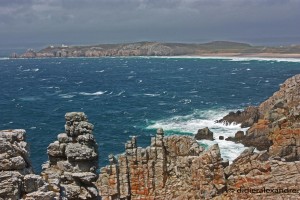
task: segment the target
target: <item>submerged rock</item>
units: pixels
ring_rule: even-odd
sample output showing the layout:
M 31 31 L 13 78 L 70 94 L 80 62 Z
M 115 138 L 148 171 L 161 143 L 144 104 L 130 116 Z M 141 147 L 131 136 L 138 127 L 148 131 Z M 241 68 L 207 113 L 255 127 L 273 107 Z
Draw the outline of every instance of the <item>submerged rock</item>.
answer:
M 232 136 L 226 138 L 225 140 L 229 141 L 238 142 L 242 142 L 242 141 L 244 138 L 244 132 L 242 131 L 238 131 L 236 132 L 234 137 L 230 137 Z

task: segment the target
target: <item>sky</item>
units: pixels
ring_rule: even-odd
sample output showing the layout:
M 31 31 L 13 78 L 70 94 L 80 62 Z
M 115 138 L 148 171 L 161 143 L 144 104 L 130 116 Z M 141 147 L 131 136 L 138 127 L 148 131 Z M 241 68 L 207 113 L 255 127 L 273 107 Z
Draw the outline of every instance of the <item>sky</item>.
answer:
M 221 40 L 226 40 L 250 43 L 256 45 L 279 45 L 300 44 L 300 0 L 0 0 L 0 49 L 9 48 L 40 48 L 52 44 L 82 45 L 89 44 L 114 43 L 123 43 L 141 41 L 176 42 L 199 43 Z

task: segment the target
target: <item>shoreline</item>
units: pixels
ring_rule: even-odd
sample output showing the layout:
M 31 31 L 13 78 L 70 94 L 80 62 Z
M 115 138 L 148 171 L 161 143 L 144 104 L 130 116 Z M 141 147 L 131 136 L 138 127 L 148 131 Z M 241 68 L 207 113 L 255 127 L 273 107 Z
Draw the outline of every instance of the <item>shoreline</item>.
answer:
M 291 54 L 273 53 L 254 53 L 250 54 L 236 53 L 216 53 L 212 54 L 200 54 L 196 55 L 196 54 L 190 56 L 212 57 L 230 57 L 247 58 L 285 58 L 296 59 L 300 59 L 300 54 Z
M 12 60 L 17 59 L 15 60 L 24 59 L 64 59 L 68 58 L 75 59 L 80 59 L 84 58 L 86 59 L 113 58 L 168 58 L 173 59 L 171 58 L 178 59 L 226 59 L 236 61 L 244 61 L 255 60 L 270 61 L 274 60 L 277 61 L 298 62 L 300 62 L 300 54 L 276 54 L 272 53 L 264 54 L 266 53 L 260 54 L 233 54 L 229 53 L 227 54 L 222 53 L 218 54 L 214 54 L 188 55 L 164 56 L 110 56 L 88 57 L 44 57 L 22 58 L 16 58 L 4 57 L 0 57 L 0 61 L 3 60 Z

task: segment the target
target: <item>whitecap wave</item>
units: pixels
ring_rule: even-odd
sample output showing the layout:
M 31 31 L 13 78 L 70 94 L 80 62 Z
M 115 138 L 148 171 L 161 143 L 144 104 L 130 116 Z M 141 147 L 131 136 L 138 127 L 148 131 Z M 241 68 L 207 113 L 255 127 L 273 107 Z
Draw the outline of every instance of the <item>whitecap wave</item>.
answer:
M 298 58 L 269 58 L 265 57 L 267 58 L 259 57 L 229 57 L 226 59 L 230 59 L 228 60 L 236 62 L 245 61 L 265 61 L 282 62 L 300 62 L 300 59 Z M 223 58 L 221 59 L 225 59 L 227 58 Z
M 181 99 L 179 102 L 183 104 L 188 104 L 192 102 L 192 100 L 190 99 Z
M 153 97 L 160 96 L 160 94 L 156 94 L 146 93 L 143 95 Z
M 117 94 L 115 95 L 117 96 L 121 96 L 124 92 L 125 94 L 125 90 L 123 90 Z
M 207 127 L 214 133 L 215 140 L 213 141 L 204 140 L 198 141 L 201 145 L 202 144 L 210 146 L 213 144 L 218 143 L 221 151 L 222 157 L 229 160 L 230 162 L 234 160 L 245 148 L 242 144 L 237 144 L 233 142 L 224 140 L 219 140 L 219 136 L 224 136 L 225 139 L 230 136 L 233 137 L 238 130 L 246 131 L 248 129 L 242 129 L 239 124 L 234 124 L 227 125 L 220 123 L 215 123 L 216 120 L 220 119 L 227 114 L 233 110 L 219 109 L 214 110 L 195 110 L 192 114 L 184 116 L 175 116 L 167 119 L 156 121 L 152 124 L 147 127 L 147 129 L 152 129 L 163 128 L 167 132 L 166 135 L 173 133 L 171 132 L 182 133 L 189 133 L 196 134 L 197 130 Z
M 34 72 L 38 72 L 39 70 L 39 68 L 36 68 L 32 69 L 25 69 L 21 71 L 26 72 L 30 72 L 30 71 Z M 23 66 L 20 66 L 20 70 L 22 67 Z
M 82 92 L 78 93 L 81 95 L 88 96 L 97 96 L 102 95 L 108 91 L 103 91 L 105 92 L 101 91 L 96 91 L 98 92 L 90 93 L 86 92 Z
M 25 101 L 38 101 L 45 100 L 43 98 L 35 96 L 26 96 L 28 97 L 23 97 L 19 98 L 20 100 Z
M 59 96 L 62 98 L 69 99 L 75 97 L 75 95 L 71 94 L 60 94 Z
M 300 58 L 285 58 L 267 57 L 243 57 L 225 56 L 153 56 L 148 58 L 158 58 L 177 59 L 219 59 L 232 61 L 237 62 L 243 61 L 241 62 L 248 61 L 263 61 L 288 62 L 300 62 Z M 139 57 L 145 58 L 148 56 L 141 56 Z M 175 60 L 173 61 L 177 61 L 179 60 Z
M 9 60 L 11 58 L 5 57 L 0 57 L 0 60 Z

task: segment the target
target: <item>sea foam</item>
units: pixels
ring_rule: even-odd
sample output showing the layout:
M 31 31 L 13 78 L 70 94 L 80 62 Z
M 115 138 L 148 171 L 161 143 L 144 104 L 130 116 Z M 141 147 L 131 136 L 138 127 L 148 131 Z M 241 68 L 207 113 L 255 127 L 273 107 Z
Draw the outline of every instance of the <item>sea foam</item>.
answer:
M 79 93 L 80 95 L 91 96 L 98 96 L 103 94 L 107 91 L 102 92 L 104 91 L 100 91 L 92 93 L 85 92 L 81 92 Z
M 192 134 L 196 134 L 198 129 L 208 127 L 214 134 L 215 141 L 203 140 L 197 142 L 205 146 L 210 146 L 213 144 L 218 143 L 221 151 L 222 158 L 227 159 L 231 162 L 246 148 L 242 144 L 238 144 L 230 141 L 223 140 L 219 140 L 219 136 L 224 136 L 225 139 L 230 136 L 234 136 L 236 132 L 241 130 L 246 132 L 247 128 L 242 129 L 239 124 L 234 124 L 227 125 L 220 123 L 215 123 L 216 120 L 220 119 L 227 114 L 233 110 L 217 109 L 212 110 L 195 110 L 192 114 L 184 116 L 176 116 L 166 119 L 156 121 L 147 127 L 147 129 L 152 129 L 163 128 L 167 135 L 171 135 L 174 133 L 180 133 L 184 134 L 188 133 Z
M 221 59 L 222 60 L 227 60 L 235 62 L 238 62 L 243 61 L 241 62 L 248 61 L 266 61 L 285 62 L 300 62 L 300 58 L 289 58 L 263 57 L 243 57 L 225 56 L 154 56 L 148 58 L 158 58 L 177 59 L 210 59 L 217 60 Z M 148 56 L 139 56 L 142 58 L 146 58 Z M 175 60 L 173 61 L 177 61 L 179 60 Z M 248 62 L 247 64 L 249 64 Z

